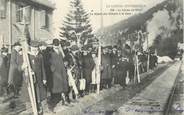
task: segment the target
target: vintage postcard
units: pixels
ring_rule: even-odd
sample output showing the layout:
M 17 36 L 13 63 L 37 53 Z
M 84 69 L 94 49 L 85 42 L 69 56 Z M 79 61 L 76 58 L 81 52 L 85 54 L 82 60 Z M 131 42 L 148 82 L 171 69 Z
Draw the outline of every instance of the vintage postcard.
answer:
M 0 0 L 0 115 L 184 115 L 184 30 L 183 0 Z

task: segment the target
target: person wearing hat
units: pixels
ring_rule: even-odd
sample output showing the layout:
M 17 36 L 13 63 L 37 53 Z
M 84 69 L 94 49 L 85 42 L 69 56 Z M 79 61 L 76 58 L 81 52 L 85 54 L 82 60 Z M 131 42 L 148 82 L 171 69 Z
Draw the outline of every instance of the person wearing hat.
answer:
M 13 47 L 11 54 L 10 61 L 10 65 L 8 77 L 8 82 L 10 93 L 11 91 L 16 98 L 19 94 L 20 88 L 21 90 L 23 75 L 22 77 L 23 73 L 22 67 L 23 61 L 22 50 L 21 46 L 19 42 L 18 42 L 14 44 Z
M 7 57 L 8 53 L 8 49 L 7 49 L 3 47 L 1 50 L 0 57 L 0 97 L 6 97 L 7 95 L 8 80 L 8 55 Z
M 49 61 L 49 65 L 51 72 L 49 77 L 48 75 L 49 80 L 48 81 L 48 87 L 51 94 L 51 101 L 53 105 L 49 106 L 52 107 L 49 109 L 53 109 L 53 107 L 57 104 L 60 99 L 62 99 L 62 103 L 65 104 L 66 104 L 66 97 L 65 97 L 69 90 L 69 88 L 67 78 L 67 74 L 66 69 L 64 63 L 63 56 L 60 50 L 59 49 L 59 41 L 58 39 L 54 39 L 53 42 L 53 47 L 51 51 L 50 52 L 50 57 L 48 61 Z
M 111 55 L 111 59 L 112 69 L 112 74 L 113 84 L 116 84 L 117 82 L 117 64 L 118 60 L 117 49 L 114 47 L 113 47 Z
M 128 62 L 126 58 L 125 57 L 121 57 L 119 61 L 119 68 L 118 66 L 119 72 L 118 81 L 120 85 L 124 88 L 125 88 L 126 84 L 126 80 L 128 69 L 127 68 Z
M 143 54 L 142 52 L 138 52 L 139 65 L 139 70 L 140 74 L 144 72 L 143 64 L 144 60 L 142 59 L 144 59 Z
M 129 52 L 127 53 L 126 54 L 126 55 L 128 59 L 128 65 L 127 63 L 128 67 L 127 65 L 129 75 L 130 83 L 132 84 L 134 81 L 135 67 L 134 63 L 135 65 L 135 52 Z
M 107 88 L 111 87 L 111 78 L 112 80 L 111 73 L 111 59 L 108 53 L 108 48 L 104 48 L 102 51 L 103 55 L 102 53 L 102 63 L 101 61 L 102 65 L 101 63 L 102 68 L 101 77 L 101 88 Z
M 122 56 L 121 50 L 117 50 L 117 53 L 114 57 L 112 61 L 113 65 L 114 66 L 116 67 L 111 67 L 114 69 L 112 69 L 114 80 L 114 84 L 119 84 L 119 78 L 121 75 L 121 66 L 120 68 L 121 63 L 120 65 Z
M 98 65 L 98 61 L 99 61 L 97 56 L 97 52 L 93 51 L 92 54 L 93 59 L 95 63 L 95 65 L 92 71 L 92 76 L 91 89 L 93 93 L 94 93 L 97 87 L 98 77 L 97 79 L 98 75 L 97 77 L 98 72 L 97 74 L 98 69 L 97 71 L 98 67 L 96 66 Z
M 147 70 L 147 56 L 146 52 L 141 52 L 143 53 L 139 56 L 140 58 L 139 57 L 141 64 L 142 62 L 142 68 L 141 66 L 142 72 L 146 72 Z
M 110 88 L 112 85 L 113 76 L 112 75 L 112 65 L 113 67 L 112 62 L 112 46 L 108 46 L 107 49 L 107 54 L 109 55 L 107 55 L 110 59 L 109 63 L 110 67 L 110 72 L 109 70 L 110 76 L 110 78 L 108 80 L 108 87 Z
M 92 71 L 95 66 L 95 62 L 94 61 L 91 53 L 88 53 L 88 51 L 84 51 L 83 53 L 82 60 L 82 64 L 83 76 L 86 80 L 86 86 L 85 93 L 88 94 L 89 94 L 89 92 L 91 89 L 92 73 Z
M 37 106 L 38 111 L 39 115 L 41 115 L 43 113 L 42 106 L 42 102 L 45 98 L 46 100 L 46 88 L 45 90 L 46 78 L 45 71 L 44 67 L 43 58 L 41 54 L 40 52 L 39 54 L 39 46 L 37 42 L 35 42 L 31 41 L 30 44 L 28 53 L 29 63 L 30 61 L 30 66 L 32 73 L 34 82 L 35 94 L 35 95 Z M 29 110 L 31 106 L 30 99 L 27 87 L 29 81 L 27 77 L 23 73 L 23 80 L 21 90 L 20 99 L 23 100 L 24 104 L 26 105 L 26 109 Z M 22 67 L 23 72 L 28 66 L 26 62 L 23 62 Z
M 68 101 L 71 102 L 76 102 L 79 95 L 83 95 L 82 94 L 81 90 L 79 93 L 79 87 L 80 71 L 80 66 L 78 58 L 75 54 L 76 53 L 71 52 L 70 49 L 65 49 L 64 52 L 65 52 L 65 56 L 64 60 L 65 62 L 65 66 L 67 70 L 68 76 L 69 88 L 68 99 L 69 97 Z M 76 84 L 72 84 L 73 80 L 75 81 L 74 83 Z
M 36 99 L 38 107 L 38 110 L 40 114 L 44 111 L 42 109 L 43 103 L 43 102 L 47 97 L 46 87 L 45 87 L 47 82 L 46 79 L 46 75 L 44 66 L 44 62 L 42 54 L 39 51 L 39 43 L 33 42 L 31 42 L 30 45 L 29 58 L 32 71 L 34 74 L 35 78 L 34 80 L 35 82 L 34 87 L 35 85 Z

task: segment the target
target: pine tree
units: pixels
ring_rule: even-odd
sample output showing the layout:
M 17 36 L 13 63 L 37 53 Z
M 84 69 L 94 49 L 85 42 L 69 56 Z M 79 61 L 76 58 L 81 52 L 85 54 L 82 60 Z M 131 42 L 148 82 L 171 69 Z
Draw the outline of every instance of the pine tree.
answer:
M 82 45 L 82 46 L 93 39 L 94 35 L 92 33 L 92 28 L 90 24 L 89 17 L 88 13 L 85 11 L 82 5 L 81 0 L 72 0 L 70 3 L 70 10 L 66 17 L 65 18 L 62 29 L 61 27 L 60 30 L 61 30 L 60 34 L 60 37 L 63 37 L 67 39 L 68 40 L 70 40 L 78 45 Z M 79 40 L 76 39 L 80 38 L 79 39 Z M 80 44 L 77 44 L 78 43 Z

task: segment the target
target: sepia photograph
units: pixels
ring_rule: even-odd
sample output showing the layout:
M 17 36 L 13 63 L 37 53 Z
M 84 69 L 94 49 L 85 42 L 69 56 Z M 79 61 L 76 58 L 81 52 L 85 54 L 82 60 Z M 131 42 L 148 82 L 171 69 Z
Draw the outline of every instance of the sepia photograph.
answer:
M 183 0 L 0 0 L 0 115 L 184 115 L 184 30 Z

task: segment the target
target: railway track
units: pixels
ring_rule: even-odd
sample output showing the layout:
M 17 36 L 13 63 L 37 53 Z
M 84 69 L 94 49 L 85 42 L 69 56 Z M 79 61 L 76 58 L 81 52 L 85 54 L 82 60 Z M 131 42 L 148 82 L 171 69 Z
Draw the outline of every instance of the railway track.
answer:
M 168 102 L 165 109 L 164 115 L 184 115 L 184 63 L 182 63 L 181 70 L 177 77 L 177 78 L 173 87 L 173 90 L 172 90 L 168 100 Z
M 125 115 L 129 114 L 136 115 L 152 115 L 150 114 L 159 115 L 169 115 L 170 109 L 172 105 L 172 101 L 174 96 L 174 91 L 175 93 L 178 79 L 178 74 L 180 73 L 181 65 L 182 65 L 181 62 L 175 62 L 174 65 L 170 66 L 166 71 L 155 80 L 147 87 L 142 92 L 138 94 L 133 98 L 126 103 L 121 107 L 118 109 L 119 115 Z M 175 114 L 170 114 L 173 115 Z

